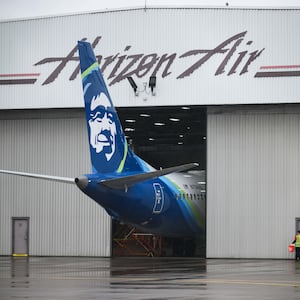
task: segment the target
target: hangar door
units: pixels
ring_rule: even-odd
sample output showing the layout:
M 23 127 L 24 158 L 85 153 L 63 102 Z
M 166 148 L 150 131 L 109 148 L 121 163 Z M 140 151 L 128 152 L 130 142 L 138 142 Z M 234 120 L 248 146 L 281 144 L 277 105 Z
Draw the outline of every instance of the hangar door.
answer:
M 287 246 L 293 238 L 295 229 L 295 219 L 300 209 L 300 155 L 300 105 L 289 105 L 275 106 L 270 105 L 266 106 L 242 106 L 216 107 L 208 109 L 207 124 L 207 257 L 254 258 L 293 258 L 287 250 Z
M 25 216 L 30 218 L 30 229 L 26 237 L 29 246 L 21 246 L 28 249 L 30 255 L 45 256 L 111 256 L 111 220 L 104 210 L 94 201 L 88 198 L 74 185 L 8 175 L 0 175 L 0 218 L 1 222 L 0 231 L 1 240 L 0 245 L 0 255 L 11 255 L 13 248 L 12 216 Z M 1 142 L 0 165 L 2 169 L 69 177 L 73 177 L 90 172 L 90 167 L 84 109 L 50 110 L 32 110 L 4 111 L 0 112 L 0 138 Z M 25 228 L 24 224 L 18 224 L 17 228 Z

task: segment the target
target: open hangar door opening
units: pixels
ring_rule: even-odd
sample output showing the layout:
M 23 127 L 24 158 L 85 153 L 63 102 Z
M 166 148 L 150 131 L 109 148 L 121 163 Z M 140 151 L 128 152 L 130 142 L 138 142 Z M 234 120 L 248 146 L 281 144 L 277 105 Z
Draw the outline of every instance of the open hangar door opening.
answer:
M 117 109 L 127 140 L 134 152 L 150 164 L 157 169 L 170 167 L 192 162 L 199 162 L 199 167 L 190 171 L 196 172 L 203 183 L 202 188 L 203 197 L 202 201 L 205 201 L 206 161 L 206 108 L 203 106 L 169 106 L 159 107 L 122 107 Z M 146 234 L 126 225 L 113 221 L 113 256 L 147 255 L 160 256 L 205 256 L 206 240 L 205 234 L 200 238 L 196 240 L 186 239 L 180 239 L 157 236 L 150 234 Z

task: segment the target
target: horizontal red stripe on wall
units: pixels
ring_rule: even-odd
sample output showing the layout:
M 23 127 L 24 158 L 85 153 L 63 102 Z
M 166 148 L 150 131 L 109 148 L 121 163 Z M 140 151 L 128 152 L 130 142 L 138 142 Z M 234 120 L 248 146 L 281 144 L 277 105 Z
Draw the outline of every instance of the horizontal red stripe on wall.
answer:
M 33 84 L 35 83 L 37 79 L 8 79 L 4 80 L 0 80 L 0 85 L 6 85 L 23 84 Z
M 40 73 L 28 73 L 24 74 L 0 74 L 0 77 L 35 77 L 40 75 Z
M 276 66 L 261 66 L 260 69 L 289 69 L 296 68 L 300 68 L 300 65 L 278 65 Z

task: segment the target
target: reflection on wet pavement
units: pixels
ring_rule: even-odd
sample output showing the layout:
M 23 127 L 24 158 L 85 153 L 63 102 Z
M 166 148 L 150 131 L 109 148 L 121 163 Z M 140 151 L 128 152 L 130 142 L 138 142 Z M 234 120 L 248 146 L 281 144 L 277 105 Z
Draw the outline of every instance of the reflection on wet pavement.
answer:
M 206 260 L 199 258 L 112 258 L 36 257 L 22 258 L 0 257 L 0 299 L 120 299 L 231 299 L 300 299 L 300 261 L 288 260 Z

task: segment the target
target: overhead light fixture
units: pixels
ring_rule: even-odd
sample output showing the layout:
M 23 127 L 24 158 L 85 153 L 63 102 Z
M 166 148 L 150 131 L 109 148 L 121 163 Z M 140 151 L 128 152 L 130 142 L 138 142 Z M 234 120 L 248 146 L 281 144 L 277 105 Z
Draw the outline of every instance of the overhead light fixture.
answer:
M 141 113 L 140 116 L 143 117 L 151 117 L 151 115 L 143 113 Z
M 128 80 L 130 84 L 134 91 L 135 96 L 138 96 L 137 86 L 135 82 L 132 77 L 127 77 Z
M 127 132 L 131 132 L 135 131 L 135 128 L 125 128 L 124 131 Z
M 155 122 L 154 125 L 157 126 L 164 126 L 165 124 L 166 123 L 159 122 Z
M 155 94 L 154 89 L 156 86 L 156 76 L 150 76 L 149 82 L 149 86 L 151 90 L 152 95 L 154 96 Z
M 178 118 L 169 118 L 169 120 L 175 122 L 179 122 L 181 120 Z
M 134 123 L 137 121 L 134 119 L 126 119 L 125 122 L 130 123 Z

